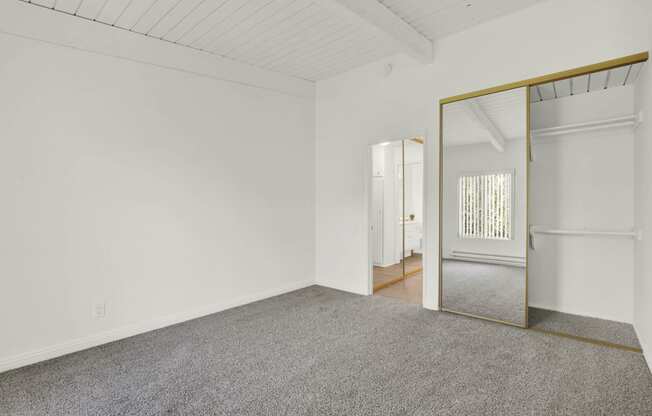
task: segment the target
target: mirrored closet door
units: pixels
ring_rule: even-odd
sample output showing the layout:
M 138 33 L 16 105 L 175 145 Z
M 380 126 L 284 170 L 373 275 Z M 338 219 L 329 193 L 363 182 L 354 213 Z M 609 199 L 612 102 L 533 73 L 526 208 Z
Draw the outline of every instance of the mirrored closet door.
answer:
M 528 88 L 514 89 L 446 103 L 441 105 L 441 218 L 440 303 L 443 310 L 523 327 L 527 327 L 527 278 L 526 274 L 527 218 Z
M 387 142 L 372 146 L 372 183 L 370 240 L 373 257 L 373 292 L 378 295 L 397 298 L 414 303 L 422 304 L 422 267 L 423 243 L 423 139 L 418 137 L 391 142 Z

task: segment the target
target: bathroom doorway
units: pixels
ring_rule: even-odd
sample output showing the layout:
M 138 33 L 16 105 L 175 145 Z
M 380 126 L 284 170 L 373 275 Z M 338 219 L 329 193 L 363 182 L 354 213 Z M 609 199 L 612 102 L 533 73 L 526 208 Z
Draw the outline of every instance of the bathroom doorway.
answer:
M 423 219 L 424 215 L 423 202 L 423 138 L 417 137 L 408 139 L 372 145 L 372 164 L 370 236 L 372 259 L 372 286 L 374 295 L 395 298 L 411 303 L 422 304 L 423 270 Z

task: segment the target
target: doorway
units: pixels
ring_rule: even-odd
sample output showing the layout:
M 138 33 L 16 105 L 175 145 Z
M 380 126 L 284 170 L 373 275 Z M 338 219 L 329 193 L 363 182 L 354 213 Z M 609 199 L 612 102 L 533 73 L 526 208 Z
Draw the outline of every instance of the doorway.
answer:
M 423 220 L 424 216 L 423 201 L 423 138 L 418 137 L 373 145 L 371 150 L 372 161 L 370 237 L 372 262 L 372 286 L 374 295 L 395 298 L 409 303 L 422 304 L 423 285 Z

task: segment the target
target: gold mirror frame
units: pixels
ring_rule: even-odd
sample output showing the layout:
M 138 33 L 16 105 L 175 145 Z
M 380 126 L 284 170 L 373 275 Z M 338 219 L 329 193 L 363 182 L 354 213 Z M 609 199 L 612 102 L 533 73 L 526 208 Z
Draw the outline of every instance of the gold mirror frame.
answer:
M 523 325 L 482 316 L 447 310 L 443 306 L 443 235 L 442 231 L 443 223 L 442 215 L 443 205 L 443 113 L 444 105 L 468 99 L 525 87 L 527 91 L 526 128 L 527 128 L 525 157 L 527 161 L 526 168 L 526 180 L 529 185 L 529 169 L 531 157 L 530 107 L 530 87 L 551 82 L 593 73 L 648 61 L 649 57 L 649 52 L 643 52 L 590 65 L 515 82 L 446 98 L 439 100 L 439 170 L 438 191 L 439 195 L 438 208 L 438 233 L 439 253 L 438 266 L 438 303 L 440 311 L 527 329 L 528 325 L 528 254 L 527 243 L 529 236 L 525 239 L 526 248 L 525 263 L 525 320 Z M 596 340 L 584 339 L 563 334 L 559 335 L 628 350 L 637 350 L 631 348 Z M 529 225 L 529 186 L 526 189 L 526 202 L 525 223 Z M 525 232 L 528 233 L 527 226 Z

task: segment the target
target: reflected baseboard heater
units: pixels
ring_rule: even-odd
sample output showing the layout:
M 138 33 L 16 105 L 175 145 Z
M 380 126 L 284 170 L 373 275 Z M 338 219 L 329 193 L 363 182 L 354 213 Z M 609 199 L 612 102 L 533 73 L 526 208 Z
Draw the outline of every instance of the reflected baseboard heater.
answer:
M 457 260 L 475 262 L 521 267 L 525 267 L 525 259 L 524 257 L 474 252 L 455 250 L 451 250 L 450 255 L 447 259 L 452 260 Z

